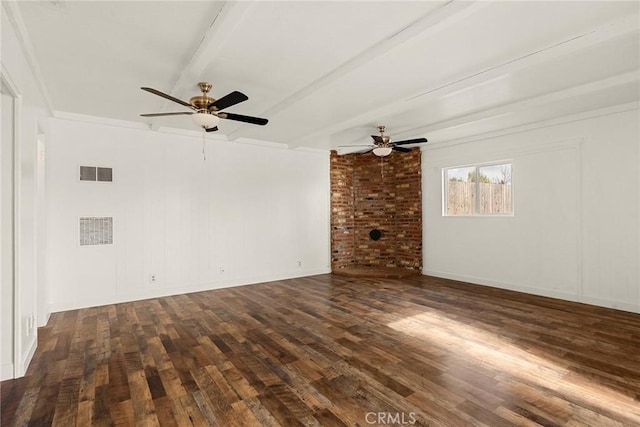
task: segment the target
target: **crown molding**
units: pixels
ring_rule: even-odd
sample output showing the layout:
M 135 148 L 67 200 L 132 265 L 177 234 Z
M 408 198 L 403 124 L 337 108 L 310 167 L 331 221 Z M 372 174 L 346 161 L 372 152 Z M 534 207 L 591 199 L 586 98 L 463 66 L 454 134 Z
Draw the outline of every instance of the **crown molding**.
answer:
M 280 143 L 269 141 L 255 139 L 243 137 L 238 138 L 233 140 L 234 142 L 242 144 L 253 145 L 264 147 L 283 149 L 287 149 L 289 148 L 287 144 Z
M 96 124 L 118 127 L 145 130 L 151 130 L 149 125 L 138 122 L 107 118 L 104 117 L 87 115 L 76 113 L 66 112 L 54 110 L 52 116 L 57 119 L 82 122 Z
M 56 119 L 82 122 L 87 123 L 108 126 L 148 131 L 152 131 L 169 134 L 198 138 L 202 138 L 203 131 L 199 130 L 193 130 L 161 126 L 153 129 L 150 125 L 138 122 L 101 117 L 60 111 L 54 111 L 53 117 Z M 206 139 L 210 140 L 229 141 L 226 135 L 217 133 L 217 134 L 206 133 Z
M 27 30 L 16 0 L 2 0 L 2 7 L 8 19 L 12 26 L 19 43 L 28 65 L 44 103 L 47 111 L 49 115 L 53 116 L 54 112 L 53 105 L 47 89 L 43 75 Z
M 162 126 L 156 129 L 151 130 L 163 133 L 190 137 L 202 139 L 204 133 L 206 140 L 214 140 L 218 141 L 229 142 L 229 140 L 225 134 L 215 133 L 208 133 L 201 130 L 193 130 Z
M 330 151 L 329 149 L 321 149 L 306 147 L 292 147 L 291 149 L 294 151 L 314 154 L 327 155 L 331 152 Z

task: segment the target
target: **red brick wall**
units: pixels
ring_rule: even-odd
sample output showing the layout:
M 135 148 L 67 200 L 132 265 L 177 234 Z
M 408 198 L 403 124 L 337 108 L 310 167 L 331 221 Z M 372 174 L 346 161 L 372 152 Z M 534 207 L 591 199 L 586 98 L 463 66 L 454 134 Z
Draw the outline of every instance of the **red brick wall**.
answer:
M 332 269 L 336 269 L 353 266 L 355 262 L 354 255 L 354 241 L 353 237 L 354 229 L 354 210 L 353 187 L 353 156 L 337 156 L 335 151 L 331 151 L 330 161 L 331 210 L 331 263 Z
M 421 156 L 419 149 L 414 149 L 409 153 L 394 152 L 389 156 L 382 159 L 370 153 L 338 156 L 335 150 L 331 152 L 331 230 L 332 270 L 349 267 L 398 267 L 420 271 L 422 267 Z M 377 241 L 370 239 L 369 232 L 375 228 L 382 232 L 382 237 Z

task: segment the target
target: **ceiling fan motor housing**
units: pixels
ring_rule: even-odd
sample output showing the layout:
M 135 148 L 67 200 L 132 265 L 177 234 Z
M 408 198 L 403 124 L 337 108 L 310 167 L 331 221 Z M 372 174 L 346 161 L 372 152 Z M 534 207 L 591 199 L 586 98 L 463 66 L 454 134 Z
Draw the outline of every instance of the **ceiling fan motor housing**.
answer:
M 203 110 L 208 111 L 208 106 L 214 102 L 215 102 L 215 99 L 207 96 L 208 92 L 212 89 L 212 84 L 205 82 L 199 82 L 198 86 L 202 92 L 202 95 L 190 98 L 190 102 L 193 106 L 199 110 Z
M 196 108 L 199 110 L 203 110 L 208 111 L 208 107 L 211 103 L 215 102 L 215 99 L 214 99 L 203 94 L 203 95 L 190 98 L 189 102 Z

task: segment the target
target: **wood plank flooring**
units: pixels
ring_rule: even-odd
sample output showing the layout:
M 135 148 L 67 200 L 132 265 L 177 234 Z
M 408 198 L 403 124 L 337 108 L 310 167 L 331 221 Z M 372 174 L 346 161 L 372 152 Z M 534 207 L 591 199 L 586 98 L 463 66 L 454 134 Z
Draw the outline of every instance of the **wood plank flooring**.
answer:
M 332 275 L 310 277 L 56 313 L 41 332 L 40 344 L 25 378 L 1 383 L 1 426 L 86 426 L 90 425 L 183 426 L 358 426 L 381 425 L 458 426 L 640 426 L 640 315 L 423 276 L 409 279 L 358 279 Z

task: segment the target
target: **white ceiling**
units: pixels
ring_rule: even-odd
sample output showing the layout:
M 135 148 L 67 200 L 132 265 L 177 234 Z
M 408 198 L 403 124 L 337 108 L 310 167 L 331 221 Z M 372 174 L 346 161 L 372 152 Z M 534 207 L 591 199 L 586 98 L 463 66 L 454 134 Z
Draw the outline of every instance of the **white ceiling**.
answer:
M 594 1 L 521 2 L 395 1 L 354 2 L 268 1 L 214 2 L 202 1 L 58 1 L 13 2 L 13 20 L 21 21 L 54 110 L 165 126 L 195 129 L 187 116 L 148 119 L 139 117 L 139 113 L 182 111 L 186 108 L 138 89 L 147 85 L 185 100 L 198 94 L 197 81 L 213 82 L 212 97 L 219 98 L 235 89 L 247 94 L 250 100 L 229 108 L 229 112 L 266 117 L 271 121 L 264 127 L 223 120 L 219 131 L 232 139 L 241 137 L 284 143 L 291 147 L 330 148 L 351 144 L 368 144 L 377 124 L 384 124 L 395 140 L 423 136 L 434 144 L 615 105 L 636 102 L 640 99 L 640 2 Z

